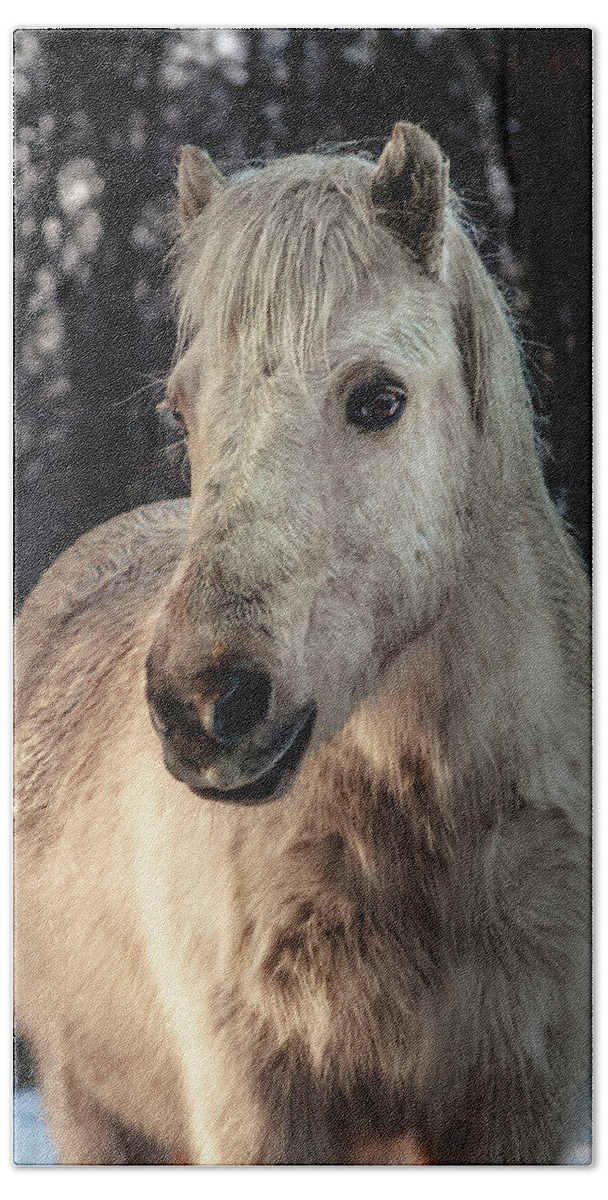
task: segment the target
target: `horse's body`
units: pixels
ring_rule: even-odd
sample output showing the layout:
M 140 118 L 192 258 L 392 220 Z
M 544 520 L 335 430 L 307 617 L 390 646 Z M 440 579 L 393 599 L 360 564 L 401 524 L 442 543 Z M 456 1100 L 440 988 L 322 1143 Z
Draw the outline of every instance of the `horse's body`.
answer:
M 209 164 L 188 151 L 181 165 L 180 351 L 168 394 L 188 425 L 193 501 L 149 506 L 87 534 L 49 570 L 24 607 L 17 638 L 16 994 L 19 1025 L 32 1041 L 52 1134 L 63 1162 L 558 1162 L 564 1156 L 588 1066 L 588 615 L 585 577 L 541 482 L 518 352 L 493 286 L 447 206 L 447 169 L 433 143 L 413 127 L 399 126 L 377 169 L 353 159 L 296 158 L 225 185 Z

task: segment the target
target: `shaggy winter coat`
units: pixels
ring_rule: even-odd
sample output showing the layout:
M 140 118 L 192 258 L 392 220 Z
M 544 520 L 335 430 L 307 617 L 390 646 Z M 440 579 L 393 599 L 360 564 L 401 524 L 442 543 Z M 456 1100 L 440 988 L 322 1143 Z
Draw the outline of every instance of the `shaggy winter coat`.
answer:
M 19 1027 L 32 1042 L 51 1134 L 64 1163 L 552 1163 L 565 1156 L 587 1074 L 589 1037 L 588 596 L 583 570 L 542 482 L 518 349 L 500 298 L 458 218 L 440 149 L 419 128 L 400 124 L 376 166 L 354 156 L 295 156 L 226 181 L 203 153 L 185 148 L 179 170 L 180 235 L 173 264 L 180 333 L 166 400 L 187 433 L 193 498 L 141 508 L 92 531 L 56 561 L 26 602 L 17 630 L 16 1000 Z

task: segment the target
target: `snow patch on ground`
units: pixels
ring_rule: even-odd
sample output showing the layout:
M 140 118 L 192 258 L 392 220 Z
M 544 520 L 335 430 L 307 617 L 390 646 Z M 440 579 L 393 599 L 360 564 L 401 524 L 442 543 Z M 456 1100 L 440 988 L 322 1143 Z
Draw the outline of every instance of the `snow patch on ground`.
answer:
M 14 1143 L 13 1160 L 16 1165 L 57 1165 L 57 1159 L 45 1125 L 38 1093 L 34 1088 L 25 1088 L 14 1093 L 14 1118 L 13 1123 Z

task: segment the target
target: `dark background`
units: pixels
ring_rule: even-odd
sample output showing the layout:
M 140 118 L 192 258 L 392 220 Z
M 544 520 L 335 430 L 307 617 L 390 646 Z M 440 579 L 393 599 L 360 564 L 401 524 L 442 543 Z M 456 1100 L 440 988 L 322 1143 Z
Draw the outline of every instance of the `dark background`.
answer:
M 479 233 L 479 250 L 513 304 L 527 358 L 548 485 L 588 561 L 590 530 L 590 260 L 591 32 L 584 30 L 279 30 L 21 30 L 15 34 L 16 540 L 16 602 L 18 606 L 46 566 L 83 531 L 127 508 L 187 491 L 182 449 L 169 447 L 176 436 L 156 411 L 172 352 L 173 324 L 163 280 L 163 259 L 170 243 L 176 156 L 181 143 L 204 146 L 225 170 L 248 161 L 347 141 L 377 157 L 398 118 L 422 123 L 450 157 L 452 181 Z

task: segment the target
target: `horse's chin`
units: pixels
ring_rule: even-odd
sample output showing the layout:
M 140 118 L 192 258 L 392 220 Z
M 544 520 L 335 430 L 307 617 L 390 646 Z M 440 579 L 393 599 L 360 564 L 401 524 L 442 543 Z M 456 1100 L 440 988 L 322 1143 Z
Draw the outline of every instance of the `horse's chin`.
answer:
M 181 782 L 185 783 L 195 795 L 225 803 L 244 805 L 257 805 L 269 803 L 285 795 L 294 782 L 311 739 L 316 718 L 316 705 L 311 705 L 305 710 L 278 758 L 261 774 L 238 788 L 223 788 L 206 785 L 200 778 L 165 755 L 165 764 L 172 775 Z

